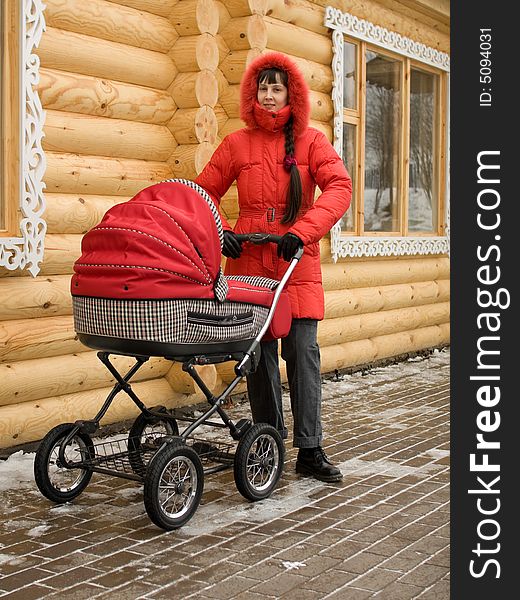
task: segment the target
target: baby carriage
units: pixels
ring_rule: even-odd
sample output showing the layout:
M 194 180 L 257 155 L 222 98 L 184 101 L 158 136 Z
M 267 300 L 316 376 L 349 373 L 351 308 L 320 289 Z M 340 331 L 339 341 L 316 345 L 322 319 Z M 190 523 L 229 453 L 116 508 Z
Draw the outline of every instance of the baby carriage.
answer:
M 113 207 L 83 239 L 81 257 L 75 262 L 71 286 L 75 327 L 79 340 L 94 351 L 116 381 L 95 418 L 57 425 L 43 439 L 35 455 L 34 472 L 38 489 L 49 499 L 60 504 L 74 499 L 86 488 L 94 472 L 118 476 L 142 482 L 145 509 L 153 523 L 167 530 L 179 528 L 193 516 L 201 500 L 205 475 L 232 466 L 237 490 L 253 502 L 269 496 L 280 478 L 284 461 L 284 446 L 279 432 L 272 426 L 242 418 L 234 423 L 222 406 L 244 376 L 255 370 L 261 353 L 260 340 L 287 336 L 291 323 L 290 303 L 285 286 L 304 251 L 299 249 L 280 281 L 250 276 L 224 276 L 220 266 L 223 232 L 218 211 L 207 193 L 192 181 L 174 179 L 145 188 L 129 201 Z M 183 415 L 162 405 L 149 408 L 140 400 L 129 381 L 152 355 L 179 362 L 207 398 L 210 407 L 199 417 Z M 126 393 L 141 411 L 124 439 L 93 443 L 92 438 L 119 391 Z M 199 365 L 212 365 L 235 360 L 233 380 L 215 397 L 195 368 Z M 200 425 L 226 428 L 235 442 L 208 441 L 192 435 Z M 240 241 L 259 244 L 279 241 L 279 237 L 261 233 L 239 235 Z M 120 373 L 110 355 L 124 355 L 135 360 L 127 373 Z M 181 431 L 180 421 L 188 423 Z

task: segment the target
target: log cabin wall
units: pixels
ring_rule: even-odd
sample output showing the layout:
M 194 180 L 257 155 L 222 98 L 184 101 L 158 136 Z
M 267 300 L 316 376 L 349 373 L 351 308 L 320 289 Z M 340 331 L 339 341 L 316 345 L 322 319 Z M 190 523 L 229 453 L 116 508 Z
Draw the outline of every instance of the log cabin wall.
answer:
M 332 138 L 332 50 L 330 32 L 323 25 L 324 6 L 330 5 L 449 53 L 449 17 L 444 0 L 367 0 L 359 1 L 259 0 L 46 0 L 46 27 L 38 52 L 41 63 L 38 91 L 46 114 L 44 149 L 47 157 L 45 254 L 39 275 L 33 278 L 23 271 L 0 271 L 0 449 L 38 440 L 55 424 L 95 416 L 114 380 L 92 352 L 77 341 L 73 327 L 69 286 L 73 263 L 79 255 L 82 235 L 97 223 L 108 208 L 128 199 L 144 187 L 170 177 L 195 178 L 223 137 L 244 125 L 239 118 L 239 81 L 248 62 L 263 51 L 274 50 L 290 54 L 302 69 L 311 89 L 312 124 Z M 445 256 L 345 259 L 332 263 L 329 239 L 321 243 L 326 314 L 318 329 L 324 373 L 449 343 L 449 259 Z M 148 362 L 136 379 L 135 390 L 147 405 L 163 404 L 170 407 L 192 404 L 203 399 L 179 365 L 156 357 Z M 232 364 L 204 367 L 200 372 L 212 390 L 219 390 L 232 376 Z M 120 395 L 102 423 L 116 422 L 138 414 L 131 401 Z M 221 209 L 232 223 L 237 217 L 237 194 L 234 185 L 222 201 Z M 119 356 L 115 362 L 121 369 L 133 361 Z

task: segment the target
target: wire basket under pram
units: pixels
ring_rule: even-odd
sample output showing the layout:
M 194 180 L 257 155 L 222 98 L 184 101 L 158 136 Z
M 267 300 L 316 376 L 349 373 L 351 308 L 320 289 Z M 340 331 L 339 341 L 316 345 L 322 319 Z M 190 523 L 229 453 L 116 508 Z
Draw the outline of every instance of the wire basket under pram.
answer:
M 145 508 L 152 522 L 165 529 L 175 529 L 186 523 L 194 514 L 202 497 L 205 474 L 233 466 L 236 489 L 251 502 L 270 496 L 283 471 L 284 446 L 279 432 L 270 425 L 243 418 L 234 423 L 222 406 L 244 376 L 254 371 L 260 356 L 260 340 L 286 336 L 291 324 L 291 310 L 286 285 L 304 250 L 297 251 L 280 282 L 260 277 L 239 276 L 225 277 L 220 267 L 223 235 L 219 214 L 208 195 L 197 185 L 187 180 L 172 180 L 144 189 L 131 200 L 110 209 L 98 225 L 83 237 L 81 257 L 75 264 L 71 286 L 75 327 L 79 340 L 88 347 L 98 351 L 98 357 L 116 381 L 98 413 L 92 419 L 60 424 L 53 428 L 40 443 L 34 462 L 35 481 L 43 495 L 55 502 L 67 502 L 77 497 L 87 486 L 94 472 L 114 475 L 142 482 Z M 207 398 L 209 408 L 199 417 L 181 415 L 163 406 L 146 407 L 129 382 L 152 355 L 179 362 Z M 92 438 L 112 403 L 121 391 L 130 397 L 140 412 L 126 437 L 94 443 Z M 214 396 L 197 371 L 197 366 L 216 364 L 235 360 L 234 378 L 220 394 Z M 200 425 L 228 429 L 233 441 L 207 441 L 194 435 Z M 262 233 L 239 235 L 242 242 L 260 244 L 279 241 L 278 237 Z M 111 355 L 133 356 L 135 362 L 124 375 L 114 366 Z

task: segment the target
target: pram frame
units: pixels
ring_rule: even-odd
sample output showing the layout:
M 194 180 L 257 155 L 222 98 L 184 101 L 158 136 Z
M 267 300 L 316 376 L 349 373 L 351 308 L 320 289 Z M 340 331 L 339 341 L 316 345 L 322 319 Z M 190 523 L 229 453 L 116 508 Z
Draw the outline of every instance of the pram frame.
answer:
M 81 469 L 88 472 L 88 481 L 93 472 L 101 473 L 138 481 L 145 481 L 145 474 L 125 472 L 112 468 L 108 468 L 94 464 L 91 454 L 94 450 L 93 443 L 87 444 L 88 449 L 87 456 L 78 461 L 69 460 L 66 454 L 67 447 L 77 438 L 90 440 L 90 436 L 99 429 L 101 420 L 105 416 L 116 396 L 122 391 L 126 393 L 146 419 L 169 422 L 175 425 L 178 435 L 165 435 L 158 440 L 160 444 L 146 467 L 147 471 L 154 461 L 169 444 L 186 445 L 188 439 L 199 426 L 206 425 L 213 427 L 228 428 L 233 439 L 239 442 L 253 426 L 250 419 L 241 419 L 236 423 L 231 419 L 222 406 L 244 376 L 254 371 L 257 367 L 261 351 L 260 342 L 267 331 L 272 320 L 281 295 L 304 251 L 302 247 L 297 250 L 276 289 L 265 322 L 256 336 L 248 345 L 246 339 L 246 350 L 223 352 L 204 352 L 193 355 L 176 354 L 164 356 L 166 359 L 182 363 L 182 369 L 189 374 L 203 394 L 210 406 L 199 418 L 173 416 L 163 406 L 149 408 L 142 402 L 132 388 L 130 381 L 138 371 L 154 354 L 148 355 L 100 350 L 97 354 L 98 358 L 115 378 L 115 383 L 97 414 L 92 419 L 80 420 L 70 424 L 71 428 L 60 443 L 56 463 L 60 468 L 71 469 Z M 221 363 L 236 359 L 235 377 L 217 397 L 213 394 L 202 379 L 196 369 L 196 365 L 205 365 Z M 277 243 L 281 237 L 271 234 L 254 233 L 237 235 L 239 241 L 257 244 Z M 130 356 L 136 361 L 125 374 L 121 374 L 109 359 L 111 354 Z M 222 452 L 224 459 L 221 463 L 203 470 L 201 476 L 221 470 L 229 467 L 229 459 L 234 457 L 227 452 Z M 82 334 L 79 339 L 84 343 L 93 347 L 101 343 L 98 337 Z M 237 486 L 243 495 L 253 500 L 262 498 L 242 487 L 237 482 Z M 150 518 L 160 526 L 170 529 L 168 520 L 155 518 L 149 511 Z M 178 431 L 177 420 L 191 423 L 182 432 Z M 42 478 L 42 474 L 38 474 L 35 460 L 35 475 L 40 491 L 46 495 L 39 482 Z M 222 422 L 208 420 L 216 413 L 220 415 Z M 230 347 L 237 342 L 229 342 Z M 80 486 L 80 494 L 85 486 Z M 279 435 L 274 429 L 274 434 Z

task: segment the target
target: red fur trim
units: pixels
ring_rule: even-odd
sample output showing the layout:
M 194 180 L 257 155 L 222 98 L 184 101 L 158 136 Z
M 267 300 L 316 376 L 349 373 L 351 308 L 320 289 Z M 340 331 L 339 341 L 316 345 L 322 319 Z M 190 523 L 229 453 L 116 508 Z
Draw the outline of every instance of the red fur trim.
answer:
M 250 127 L 258 127 L 253 112 L 254 103 L 257 99 L 257 76 L 263 69 L 274 67 L 288 72 L 288 90 L 289 102 L 294 121 L 293 129 L 295 136 L 302 134 L 308 126 L 310 114 L 309 88 L 301 72 L 295 63 L 287 55 L 277 52 L 269 52 L 254 59 L 247 68 L 241 80 L 240 93 L 240 117 Z

